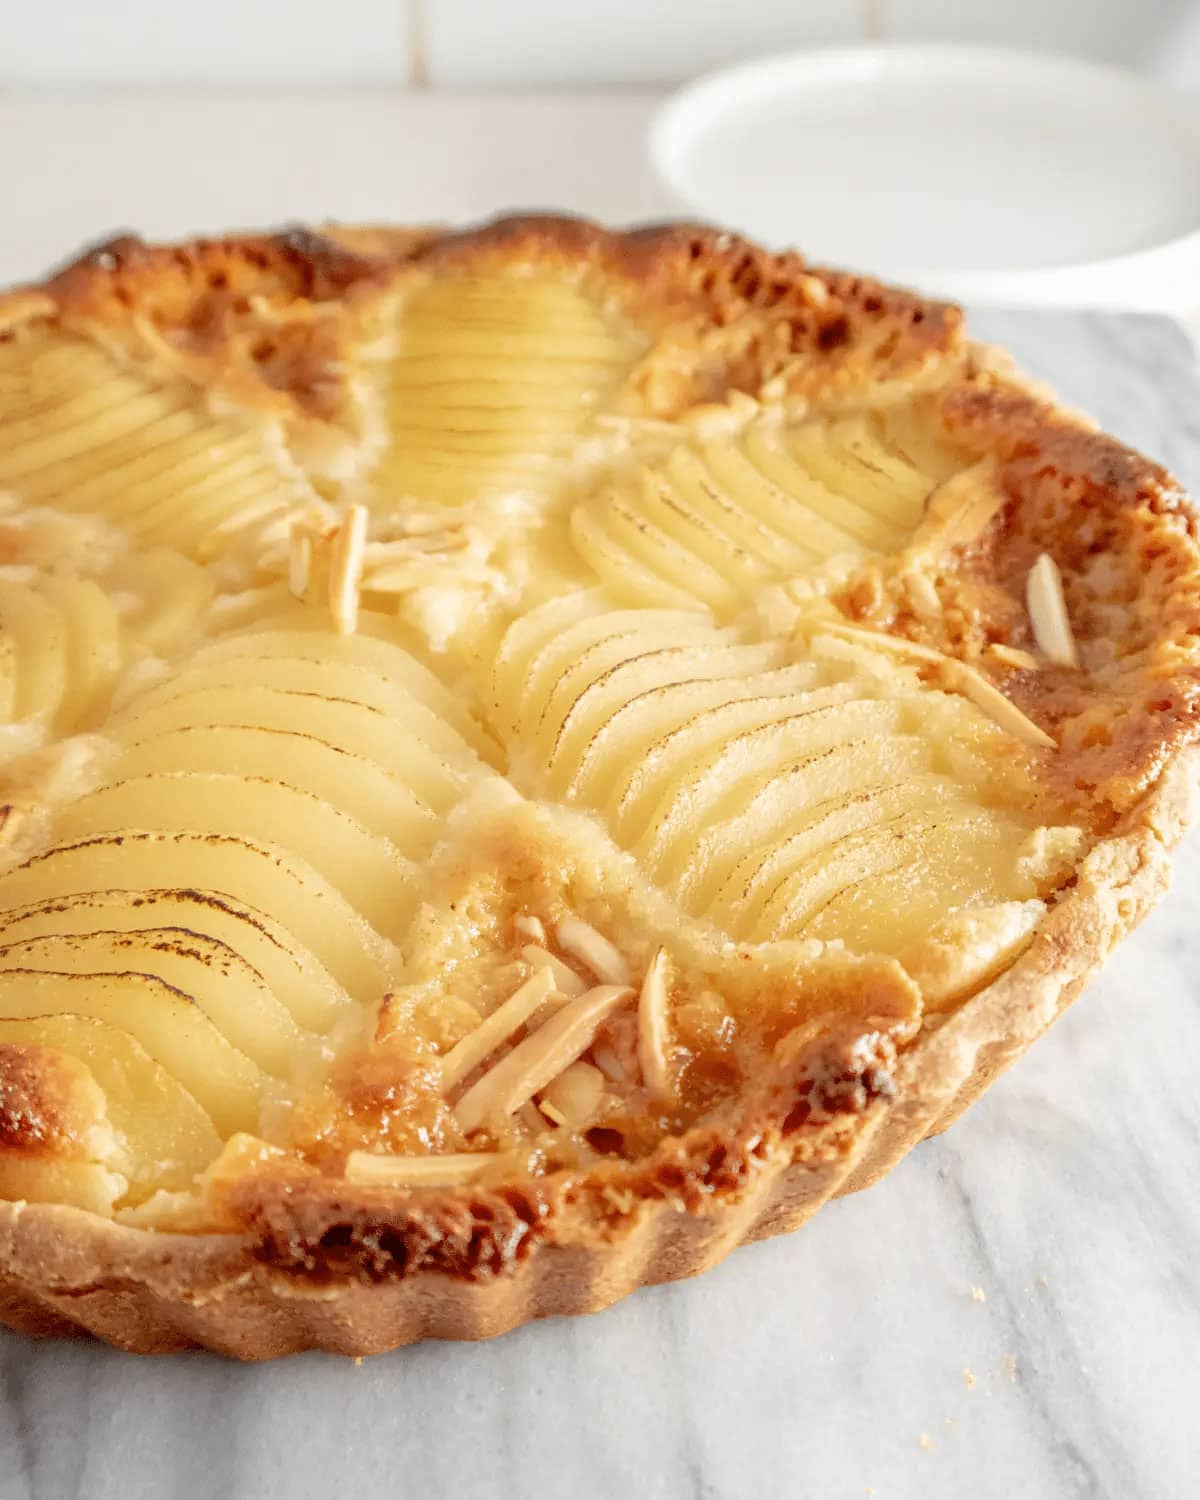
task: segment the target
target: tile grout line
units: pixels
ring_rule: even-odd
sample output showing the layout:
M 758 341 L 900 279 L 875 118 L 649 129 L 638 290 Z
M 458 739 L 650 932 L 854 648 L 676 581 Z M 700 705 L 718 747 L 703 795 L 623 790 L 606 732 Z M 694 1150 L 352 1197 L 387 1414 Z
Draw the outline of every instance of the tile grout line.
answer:
M 428 36 L 428 18 L 425 0 L 396 0 L 406 11 L 407 82 L 412 89 L 423 90 L 428 88 L 430 82 Z
M 884 40 L 889 31 L 889 16 L 890 0 L 858 0 L 859 26 L 861 41 L 876 42 Z

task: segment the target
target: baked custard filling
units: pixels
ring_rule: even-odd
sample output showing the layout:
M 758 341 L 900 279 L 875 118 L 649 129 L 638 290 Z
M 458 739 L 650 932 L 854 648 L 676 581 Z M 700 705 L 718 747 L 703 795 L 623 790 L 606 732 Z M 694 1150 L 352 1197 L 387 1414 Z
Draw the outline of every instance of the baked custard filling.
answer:
M 891 356 L 870 319 L 784 359 L 756 352 L 757 383 L 728 328 L 718 348 L 685 307 L 645 305 L 594 267 L 536 251 L 394 268 L 376 296 L 243 300 L 154 308 L 115 327 L 92 309 L 34 308 L 0 333 L 0 695 L 4 819 L 0 887 L 0 1197 L 75 1205 L 144 1228 L 215 1230 L 231 1223 L 227 1185 L 253 1171 L 404 1190 L 620 1169 L 695 1125 L 726 1117 L 761 1080 L 841 1037 L 892 1060 L 1018 960 L 1088 854 L 1153 781 L 1167 728 L 1191 722 L 1176 670 L 1196 657 L 1191 574 L 1139 514 L 1105 501 L 1064 440 L 1055 462 L 1033 462 L 1020 425 L 1062 420 L 957 340 L 880 379 L 856 380 L 836 352 L 858 338 L 875 364 Z M 798 294 L 829 329 L 876 294 L 806 272 Z M 204 359 L 218 308 L 225 348 L 250 349 L 253 389 Z M 357 322 L 343 348 L 327 326 L 345 300 Z M 774 304 L 742 288 L 749 320 Z

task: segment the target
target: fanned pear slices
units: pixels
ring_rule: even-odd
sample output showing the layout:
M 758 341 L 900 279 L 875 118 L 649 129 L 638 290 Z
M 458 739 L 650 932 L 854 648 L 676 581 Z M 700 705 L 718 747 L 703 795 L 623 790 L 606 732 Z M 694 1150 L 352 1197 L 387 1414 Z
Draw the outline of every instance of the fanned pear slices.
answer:
M 283 1007 L 302 1031 L 328 1032 L 349 1007 L 348 996 L 307 948 L 274 919 L 223 894 L 196 888 L 129 890 L 125 889 L 94 890 L 75 895 L 60 895 L 3 913 L 3 930 L 6 945 L 59 936 L 87 938 L 99 933 L 140 935 L 153 930 L 187 934 L 234 956 L 233 964 L 246 966 L 269 990 L 272 1002 Z
M 305 1040 L 285 1007 L 250 963 L 226 945 L 202 933 L 179 928 L 146 928 L 126 931 L 91 931 L 80 935 L 56 934 L 5 942 L 0 949 L 0 972 L 25 969 L 88 975 L 135 973 L 153 975 L 189 997 L 232 1043 L 266 1071 L 278 1077 L 288 1077 Z
M 181 381 L 153 382 L 90 342 L 52 335 L 35 324 L 0 343 L 0 487 L 30 504 L 51 504 L 62 510 L 102 516 L 129 532 L 143 547 L 165 542 L 195 555 L 210 556 L 220 547 L 221 527 L 304 506 L 315 497 L 311 486 L 265 427 L 235 415 L 210 415 L 200 394 Z
M 1048 1014 L 1076 982 L 1059 944 L 1068 901 L 1090 900 L 1091 873 L 1189 724 L 1180 666 L 1197 636 L 1178 504 L 1168 495 L 1139 533 L 1156 480 L 1113 502 L 1133 463 L 987 368 L 948 310 L 691 228 L 611 238 L 588 226 L 535 220 L 461 237 L 344 232 L 205 244 L 166 254 L 122 243 L 0 307 L 0 1198 L 70 1204 L 146 1229 L 218 1235 L 250 1308 L 301 1271 L 323 1307 L 351 1275 L 403 1300 L 430 1263 L 491 1308 L 483 1284 L 547 1245 L 624 1244 L 625 1227 L 735 1199 L 739 1234 L 789 1216 L 811 1160 L 830 1191 L 896 1099 L 905 1132 L 932 1127 L 905 1090 L 981 1013 L 1027 947 Z M 933 1089 L 940 1119 L 966 1073 Z
M 265 1078 L 263 1072 L 230 1043 L 190 997 L 161 978 L 135 969 L 100 972 L 26 968 L 0 969 L 0 1020 L 30 1019 L 58 1012 L 90 1017 L 125 1031 L 202 1105 L 223 1135 L 259 1128 Z
M 75 1183 L 75 1201 L 95 1196 L 94 1208 L 110 1213 L 118 1196 L 135 1205 L 157 1190 L 184 1192 L 219 1152 L 221 1139 L 210 1116 L 197 1101 L 127 1030 L 89 1015 L 62 1013 L 0 1019 L 0 1046 L 43 1049 L 79 1062 L 102 1093 L 104 1125 L 81 1162 L 83 1180 Z M 45 1194 L 35 1175 L 11 1171 L 22 1164 L 0 1156 L 0 1193 L 37 1200 Z
M 541 277 L 453 275 L 416 290 L 402 309 L 396 358 L 389 373 L 388 420 L 391 439 L 376 480 L 381 504 L 406 496 L 454 505 L 490 494 L 534 494 L 554 488 L 572 457 L 576 435 L 618 386 L 638 350 L 637 341 L 617 335 L 592 300 L 570 283 Z
M 428 858 L 447 814 L 476 781 L 493 778 L 471 742 L 486 749 L 486 737 L 431 672 L 390 641 L 368 637 L 340 638 L 307 613 L 305 630 L 248 630 L 194 652 L 186 666 L 133 695 L 108 719 L 90 790 L 55 809 L 53 844 L 0 875 L 0 1022 L 28 1030 L 44 1013 L 64 1012 L 53 1045 L 85 1064 L 97 1045 L 133 1059 L 130 1089 L 169 1100 L 176 1115 L 199 1118 L 188 1138 L 211 1140 L 264 1130 L 266 1117 L 324 1055 L 319 1039 L 378 1002 L 400 971 L 398 949 L 419 893 L 419 862 Z M 180 1152 L 167 1153 L 157 1176 L 145 1164 L 129 1179 L 128 1204 L 144 1189 L 178 1187 Z M 128 1096 L 119 1136 L 140 1141 L 145 1118 Z M 110 1165 L 79 1178 L 90 1194 L 111 1177 Z
M 0 725 L 23 724 L 41 739 L 94 729 L 104 720 L 123 672 L 144 657 L 176 649 L 200 633 L 215 587 L 207 571 L 171 548 L 155 548 L 133 567 L 124 538 L 102 523 L 75 525 L 50 511 L 40 510 L 3 520 L 0 529 Z
M 0 623 L 4 630 L 4 669 L 0 683 L 0 704 L 8 721 L 41 718 L 52 723 L 69 717 L 86 722 L 91 707 L 106 701 L 120 662 L 120 622 L 111 600 L 90 580 L 50 578 L 37 586 L 0 578 Z
M 931 443 L 915 462 L 889 437 L 882 418 L 865 416 L 792 425 L 757 419 L 736 433 L 680 441 L 663 459 L 647 462 L 602 483 L 573 509 L 569 526 L 578 553 L 616 595 L 646 605 L 703 606 L 726 618 L 738 612 L 766 585 L 809 572 L 833 556 L 852 558 L 900 550 L 921 521 L 928 496 L 955 465 L 951 451 Z
M 524 679 L 524 690 L 507 729 L 514 743 L 535 751 L 529 790 L 546 789 L 598 811 L 613 836 L 691 912 L 748 941 L 836 935 L 864 949 L 898 952 L 946 905 L 1030 898 L 1038 891 L 1017 868 L 1019 851 L 1038 825 L 1028 814 L 1030 786 L 1012 764 L 1010 739 L 968 700 L 924 685 L 913 670 L 834 640 L 797 644 L 749 641 L 699 615 L 595 610 L 568 623 L 557 600 L 514 625 L 499 658 L 492 698 L 501 698 L 506 680 Z
M 303 943 L 344 987 L 357 998 L 384 990 L 394 962 L 390 946 L 330 883 L 285 849 L 240 835 L 187 831 L 177 832 L 134 828 L 101 834 L 57 845 L 0 876 L 0 912 L 58 898 L 86 896 L 102 890 L 127 889 L 134 903 L 146 892 L 166 888 L 193 889 L 227 896 L 235 903 L 260 910 Z

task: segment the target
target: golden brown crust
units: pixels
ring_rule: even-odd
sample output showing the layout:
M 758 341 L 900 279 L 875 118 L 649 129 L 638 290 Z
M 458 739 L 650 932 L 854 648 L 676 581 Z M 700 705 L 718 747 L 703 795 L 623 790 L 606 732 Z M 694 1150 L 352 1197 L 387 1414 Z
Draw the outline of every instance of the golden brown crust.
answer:
M 199 241 L 180 246 L 153 246 L 127 234 L 91 247 L 51 277 L 41 290 L 52 306 L 46 313 L 63 329 L 98 336 L 111 347 L 124 347 L 132 357 L 166 349 L 180 375 L 226 389 L 232 396 L 318 421 L 342 417 L 346 400 L 342 371 L 354 327 L 352 318 L 322 315 L 361 288 L 380 285 L 407 248 L 405 242 L 389 244 L 385 253 L 369 254 L 300 226 L 272 234 Z
M 0 1042 L 0 1150 L 33 1155 L 72 1155 L 78 1153 L 85 1128 L 94 1122 L 94 1109 L 87 1109 L 81 1096 L 91 1082 L 86 1069 L 74 1059 L 45 1047 Z
M 1174 762 L 1126 832 L 1095 847 L 1074 890 L 1056 907 L 1033 945 L 1014 967 L 904 1054 L 893 1071 L 894 1089 L 853 1085 L 850 1112 L 835 1115 L 798 1159 L 792 1152 L 779 1096 L 773 1114 L 744 1120 L 738 1133 L 706 1143 L 710 1156 L 673 1142 L 660 1161 L 672 1190 L 619 1204 L 603 1224 L 542 1226 L 524 1191 L 469 1205 L 478 1194 L 341 1193 L 322 1200 L 305 1194 L 293 1209 L 285 1186 L 264 1197 L 257 1232 L 238 1235 L 173 1235 L 134 1230 L 56 1205 L 0 1205 L 0 1320 L 27 1333 L 54 1336 L 81 1328 L 126 1349 L 155 1353 L 198 1344 L 244 1359 L 265 1359 L 315 1346 L 344 1354 L 374 1353 L 426 1337 L 492 1337 L 534 1317 L 599 1310 L 642 1285 L 707 1270 L 738 1244 L 797 1228 L 831 1195 L 856 1190 L 884 1175 L 924 1136 L 944 1128 L 1066 1008 L 1120 940 L 1160 898 L 1168 877 L 1167 852 L 1193 814 L 1198 759 L 1193 751 Z
M 485 1189 L 375 1189 L 268 1160 L 216 1187 L 232 1232 L 213 1236 L 148 1233 L 54 1204 L 0 1203 L 0 1322 L 38 1334 L 84 1328 L 122 1346 L 150 1352 L 197 1343 L 250 1359 L 316 1346 L 357 1355 L 427 1336 L 482 1338 L 539 1315 L 598 1309 L 641 1284 L 700 1272 L 740 1242 L 796 1227 L 830 1196 L 874 1181 L 928 1133 L 943 1128 L 1056 1017 L 1166 887 L 1169 849 L 1190 816 L 1200 682 L 1190 665 L 1197 631 L 1197 521 L 1167 474 L 1002 377 L 974 368 L 958 310 L 758 248 L 709 228 L 668 224 L 617 236 L 584 221 L 519 217 L 463 232 L 338 229 L 153 247 L 125 238 L 88 252 L 45 284 L 0 298 L 0 329 L 43 318 L 140 355 L 146 337 L 167 345 L 181 377 L 303 424 L 348 422 L 347 354 L 383 300 L 429 272 L 557 262 L 611 294 L 661 337 L 629 378 L 630 403 L 654 416 L 774 384 L 784 400 L 836 405 L 865 390 L 929 382 L 948 434 L 968 452 L 997 454 L 1006 510 L 963 560 L 964 591 L 944 646 L 1028 645 L 1004 601 L 1018 598 L 1032 558 L 1052 539 L 1067 572 L 1071 611 L 1089 642 L 1122 625 L 1108 674 L 1111 702 L 1132 706 L 1106 741 L 1095 738 L 1096 707 L 1063 672 L 1005 678 L 1006 688 L 1027 713 L 1062 739 L 1057 796 L 1104 812 L 1098 841 L 1021 958 L 997 980 L 908 1045 L 850 1027 L 755 1086 L 720 1117 L 663 1142 L 638 1162 Z M 0 1099 L 8 1092 L 15 1132 L 29 1144 L 65 1117 L 44 1073 L 0 1052 Z M 1125 559 L 1126 575 L 1089 584 L 1088 559 L 1100 549 Z M 852 612 L 903 630 L 884 593 Z
M 394 1189 L 355 1187 L 340 1180 L 271 1173 L 234 1182 L 223 1196 L 256 1245 L 259 1262 L 294 1276 L 325 1278 L 356 1274 L 376 1280 L 428 1269 L 479 1281 L 509 1271 L 542 1245 L 619 1238 L 630 1220 L 664 1202 L 685 1213 L 705 1213 L 773 1161 L 824 1162 L 842 1155 L 880 1102 L 892 1096 L 895 1049 L 887 1038 L 864 1036 L 849 1024 L 791 1067 L 756 1085 L 725 1117 L 665 1140 L 647 1157 L 636 1162 L 614 1161 L 611 1168 L 523 1181 L 510 1188 L 432 1189 L 398 1200 Z
M 903 595 L 878 577 L 859 578 L 841 603 L 851 617 L 973 661 L 1057 744 L 1057 752 L 1038 767 L 1057 805 L 1097 831 L 1109 832 L 1155 781 L 1173 756 L 1196 740 L 1200 722 L 1200 521 L 1187 495 L 1165 469 L 1050 402 L 1029 380 L 984 368 L 953 379 L 930 398 L 947 433 L 971 460 L 990 459 L 1005 503 L 989 527 L 959 553 L 942 581 L 944 611 L 935 624 L 914 618 Z M 1083 672 L 1039 658 L 1036 671 L 997 663 L 987 650 L 995 643 L 1024 652 L 1037 650 L 1024 597 L 1029 570 L 1042 552 L 1053 556 L 1062 574 L 1067 606 L 1082 656 Z
M 295 421 L 347 422 L 352 404 L 350 350 L 364 333 L 363 315 L 420 271 L 502 268 L 517 263 L 563 266 L 625 299 L 647 327 L 669 331 L 669 347 L 657 349 L 647 369 L 635 371 L 633 382 L 651 414 L 665 416 L 695 401 L 718 399 L 731 389 L 758 391 L 772 378 L 781 377 L 799 394 L 845 390 L 893 378 L 913 378 L 932 361 L 965 354 L 959 309 L 845 273 L 807 266 L 801 255 L 769 253 L 731 234 L 696 225 L 654 225 L 621 235 L 582 218 L 505 217 L 465 231 L 336 227 L 315 232 L 305 227 L 175 245 L 152 245 L 126 234 L 87 249 L 37 288 L 21 288 L 0 298 L 0 330 L 40 317 L 126 349 L 132 358 L 166 352 L 179 375 Z
M 665 419 L 698 402 L 720 401 L 733 389 L 757 395 L 772 381 L 781 382 L 791 396 L 834 399 L 870 383 L 917 378 L 930 364 L 965 355 L 960 309 L 844 272 L 811 266 L 797 252 L 769 252 L 735 235 L 700 224 L 667 223 L 616 234 L 586 220 L 527 216 L 501 219 L 435 240 L 418 259 L 432 269 L 501 267 L 518 261 L 564 266 L 616 294 L 644 327 L 661 334 L 646 362 L 635 370 L 629 382 L 638 409 Z
M 1016 702 L 1052 731 L 1061 748 L 1056 761 L 1064 802 L 1105 806 L 1109 819 L 1117 817 L 1141 796 L 1176 750 L 1194 741 L 1200 721 L 1200 670 L 1195 663 L 1195 642 L 1200 639 L 1200 521 L 1180 487 L 1162 468 L 1102 433 L 1084 427 L 1011 382 L 967 384 L 947 393 L 942 406 L 949 428 L 999 459 L 1001 484 L 1010 500 L 1008 511 L 972 562 L 977 573 L 1016 599 L 1038 553 L 1051 550 L 1063 574 L 1069 612 L 1092 671 L 1086 677 L 1063 667 L 1024 675 L 1013 685 Z M 1032 645 L 1026 614 L 1011 644 Z
M 106 1099 L 86 1066 L 75 1058 L 47 1046 L 0 1043 L 0 1198 L 46 1202 L 70 1201 L 104 1214 L 110 1206 L 115 1178 L 102 1158 L 112 1155 L 116 1141 L 106 1122 Z

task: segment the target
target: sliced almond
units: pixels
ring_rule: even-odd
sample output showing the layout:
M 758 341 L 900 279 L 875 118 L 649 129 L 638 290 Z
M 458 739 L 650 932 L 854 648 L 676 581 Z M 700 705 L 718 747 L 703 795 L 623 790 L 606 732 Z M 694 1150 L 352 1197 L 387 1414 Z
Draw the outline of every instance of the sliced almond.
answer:
M 333 538 L 329 582 L 329 606 L 339 634 L 353 634 L 357 627 L 359 601 L 368 518 L 367 506 L 357 504 L 349 506 Z
M 1056 741 L 1022 712 L 1017 706 L 976 669 L 964 663 L 956 663 L 949 680 L 956 687 L 1001 728 L 1024 742 L 1034 746 L 1053 749 L 1057 747 Z
M 1070 622 L 1059 568 L 1050 554 L 1042 553 L 1028 573 L 1026 588 L 1026 602 L 1034 635 L 1039 648 L 1051 661 L 1064 666 L 1075 667 L 1079 665 L 1078 651 Z
M 939 665 L 955 661 L 943 653 L 913 641 L 868 628 L 851 625 L 842 621 L 821 619 L 818 624 L 816 633 L 826 633 L 898 656 Z
M 976 668 L 927 646 L 878 632 L 836 622 L 822 622 L 822 628 L 837 637 L 864 644 L 913 660 L 938 666 L 945 687 L 968 698 L 1001 728 L 1026 743 L 1043 748 L 1057 748 L 1055 740 L 1029 718 L 981 673 Z
M 585 1061 L 577 1061 L 566 1068 L 544 1088 L 538 1105 L 549 1118 L 551 1109 L 560 1117 L 557 1123 L 580 1127 L 594 1118 L 605 1093 L 606 1078 L 599 1068 Z
M 350 1153 L 345 1166 L 345 1179 L 356 1184 L 388 1186 L 448 1185 L 465 1184 L 475 1179 L 483 1170 L 497 1161 L 497 1153 L 487 1152 L 453 1153 L 428 1156 L 389 1156 L 358 1150 Z
M 445 1054 L 441 1062 L 441 1086 L 446 1093 L 483 1062 L 534 1014 L 554 989 L 554 975 L 548 967 L 537 969 L 512 995 Z
M 429 584 L 435 575 L 434 568 L 440 568 L 442 577 L 449 577 L 460 583 L 488 583 L 494 581 L 497 576 L 485 561 L 459 555 L 449 557 L 438 554 L 423 553 L 420 557 L 380 567 L 364 573 L 361 587 L 370 592 L 396 594 L 404 593 Z
M 573 1003 L 559 1011 L 498 1062 L 464 1094 L 455 1109 L 455 1116 L 464 1134 L 478 1129 L 489 1121 L 498 1121 L 510 1116 L 590 1047 L 602 1022 L 633 995 L 626 986 L 602 985 L 590 990 Z
M 666 969 L 666 952 L 661 947 L 655 954 L 647 970 L 640 992 L 638 1016 L 638 1054 L 645 1084 L 653 1095 L 664 1098 L 673 1092 L 667 1053 L 668 1043 Z
M 933 582 L 927 573 L 915 569 L 904 575 L 903 581 L 906 594 L 914 613 L 920 618 L 929 621 L 939 619 L 942 613 L 941 599 Z
M 566 1116 L 547 1100 L 543 1098 L 538 1102 L 538 1107 L 542 1114 L 554 1125 L 560 1128 L 568 1125 L 568 1120 Z
M 630 977 L 629 965 L 624 957 L 611 941 L 589 924 L 576 917 L 567 917 L 556 925 L 556 938 L 559 946 L 566 952 L 579 959 L 590 968 L 597 978 L 610 985 L 628 985 Z
M 516 916 L 513 923 L 516 932 L 544 948 L 547 941 L 547 936 L 545 928 L 540 918 L 535 915 L 523 913 Z
M 302 602 L 306 597 L 310 580 L 313 550 L 313 543 L 311 534 L 306 527 L 293 523 L 289 538 L 288 569 L 288 586 L 291 594 Z
M 1020 648 L 1013 647 L 1003 643 L 996 642 L 988 645 L 987 654 L 1005 665 L 1020 670 L 1037 670 L 1039 666 L 1038 659 L 1030 653 Z
M 555 955 L 537 944 L 527 944 L 522 949 L 521 956 L 535 968 L 549 970 L 553 976 L 555 986 L 560 993 L 571 1000 L 586 992 L 587 986 L 577 973 Z

